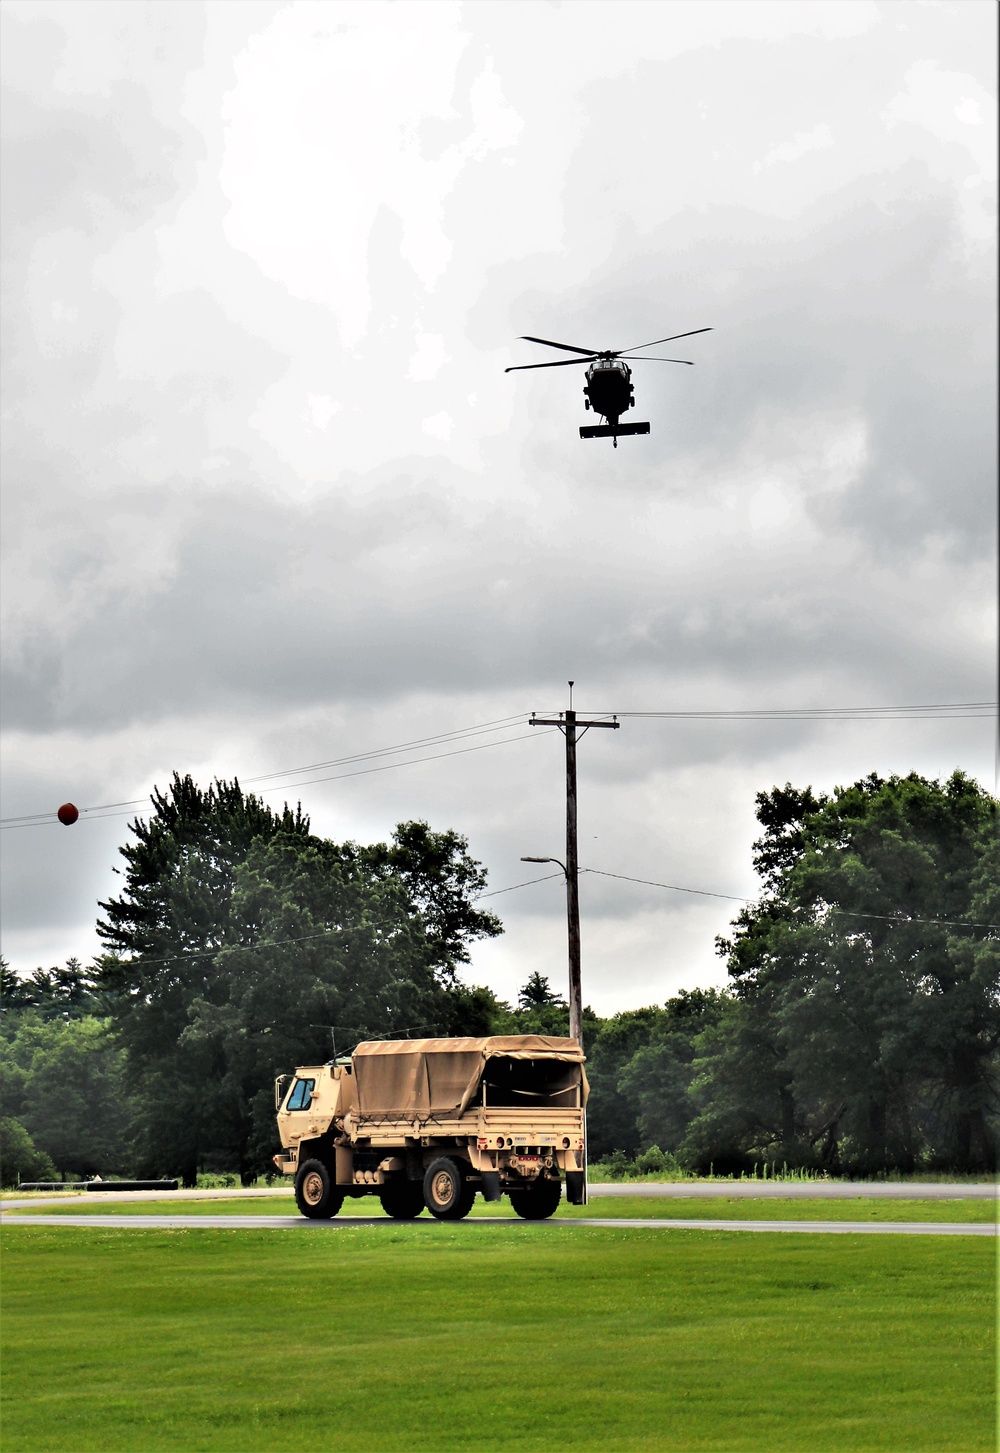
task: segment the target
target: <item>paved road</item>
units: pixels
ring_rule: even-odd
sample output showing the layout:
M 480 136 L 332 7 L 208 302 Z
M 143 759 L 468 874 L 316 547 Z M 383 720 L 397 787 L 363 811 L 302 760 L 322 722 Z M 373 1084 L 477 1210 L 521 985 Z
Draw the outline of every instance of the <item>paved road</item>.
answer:
M 723 1182 L 715 1181 L 655 1183 L 634 1182 L 590 1185 L 589 1197 L 643 1196 L 693 1198 L 868 1199 L 997 1199 L 996 1183 L 917 1183 L 817 1181 L 743 1181 Z
M 689 1219 L 652 1220 L 593 1218 L 559 1218 L 543 1223 L 529 1223 L 502 1218 L 474 1217 L 460 1224 L 467 1226 L 517 1226 L 529 1224 L 569 1227 L 590 1226 L 618 1229 L 692 1230 L 782 1233 L 797 1233 L 996 1236 L 999 1228 L 994 1224 L 932 1223 L 874 1223 L 839 1221 L 772 1221 Z M 43 1214 L 31 1215 L 3 1213 L 0 1224 L 28 1226 L 92 1227 L 107 1229 L 216 1229 L 231 1230 L 254 1229 L 308 1231 L 387 1227 L 400 1224 L 380 1217 L 345 1216 L 326 1221 L 312 1221 L 300 1216 L 258 1215 L 185 1215 Z M 424 1219 L 410 1223 L 417 1226 L 459 1225 Z
M 661 1183 L 631 1182 L 590 1185 L 589 1192 L 591 1199 L 606 1197 L 730 1198 L 833 1199 L 997 1199 L 997 1185 L 993 1183 L 887 1183 L 827 1181 L 780 1182 L 766 1181 L 693 1181 Z M 292 1187 L 288 1185 L 259 1189 L 180 1189 L 174 1192 L 148 1191 L 113 1193 L 80 1192 L 0 1200 L 0 1210 L 14 1210 L 29 1206 L 60 1205 L 79 1199 L 89 1206 L 100 1203 L 110 1205 L 122 1202 L 208 1200 L 288 1196 Z

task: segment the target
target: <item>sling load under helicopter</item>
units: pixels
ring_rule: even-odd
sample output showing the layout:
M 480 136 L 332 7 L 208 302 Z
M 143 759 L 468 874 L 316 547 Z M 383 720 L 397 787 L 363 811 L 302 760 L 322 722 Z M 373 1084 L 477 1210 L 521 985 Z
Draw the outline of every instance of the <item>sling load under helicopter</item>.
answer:
M 692 360 L 669 359 L 641 354 L 638 350 L 713 330 L 709 328 L 702 328 L 623 350 L 591 350 L 523 334 L 521 339 L 582 356 L 531 365 L 518 365 L 507 368 L 505 372 L 586 364 L 585 406 L 604 418 L 604 424 L 580 427 L 580 438 L 611 438 L 616 449 L 618 436 L 648 434 L 651 430 L 648 422 L 619 422 L 622 415 L 635 405 L 630 364 L 642 360 L 694 365 Z

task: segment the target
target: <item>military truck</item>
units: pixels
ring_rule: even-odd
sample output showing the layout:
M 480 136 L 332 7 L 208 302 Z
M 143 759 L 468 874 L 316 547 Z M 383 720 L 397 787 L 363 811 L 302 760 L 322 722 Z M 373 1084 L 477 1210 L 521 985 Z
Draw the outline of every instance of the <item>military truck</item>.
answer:
M 456 1220 L 467 1216 L 478 1192 L 489 1203 L 507 1195 L 516 1214 L 531 1221 L 552 1216 L 560 1201 L 564 1182 L 569 1203 L 585 1203 L 585 1108 L 588 1092 L 583 1052 L 576 1040 L 535 1035 L 361 1042 L 350 1056 L 280 1076 L 275 1083 L 275 1102 L 282 1153 L 273 1157 L 280 1172 L 293 1177 L 299 1212 L 313 1220 L 333 1217 L 348 1197 L 377 1196 L 386 1214 L 398 1220 L 414 1219 L 426 1208 L 438 1220 Z

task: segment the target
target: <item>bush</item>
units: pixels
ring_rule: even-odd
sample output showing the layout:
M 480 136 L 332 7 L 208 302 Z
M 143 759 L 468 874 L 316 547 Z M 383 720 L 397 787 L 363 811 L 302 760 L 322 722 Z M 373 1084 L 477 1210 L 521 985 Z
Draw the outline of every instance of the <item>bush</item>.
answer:
M 5 1188 L 15 1187 L 22 1181 L 57 1179 L 57 1172 L 48 1156 L 37 1150 L 28 1132 L 20 1122 L 12 1118 L 2 1118 L 0 1122 L 0 1184 Z
M 619 1147 L 610 1156 L 592 1163 L 592 1169 L 605 1175 L 612 1180 L 640 1179 L 646 1176 L 684 1176 L 684 1169 L 672 1154 L 654 1145 L 633 1160 Z
M 640 1175 L 659 1174 L 680 1174 L 681 1168 L 674 1155 L 669 1152 L 660 1150 L 658 1146 L 654 1145 L 639 1155 L 634 1162 L 636 1173 Z
M 605 1163 L 608 1174 L 614 1180 L 624 1179 L 629 1173 L 633 1164 L 623 1150 L 617 1148 Z

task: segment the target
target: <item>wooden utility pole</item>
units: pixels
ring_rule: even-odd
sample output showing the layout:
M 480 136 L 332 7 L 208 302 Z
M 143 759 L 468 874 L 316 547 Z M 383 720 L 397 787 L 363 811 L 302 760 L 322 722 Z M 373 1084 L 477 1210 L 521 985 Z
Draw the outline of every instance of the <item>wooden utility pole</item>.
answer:
M 533 714 L 528 725 L 557 727 L 564 735 L 566 747 L 566 856 L 563 864 L 566 882 L 569 973 L 569 1034 L 582 1046 L 582 1005 L 577 808 L 577 741 L 590 728 L 618 729 L 620 725 L 616 717 L 610 721 L 580 720 L 572 707 L 572 692 L 574 683 L 570 680 L 570 707 L 556 719 L 542 719 Z

